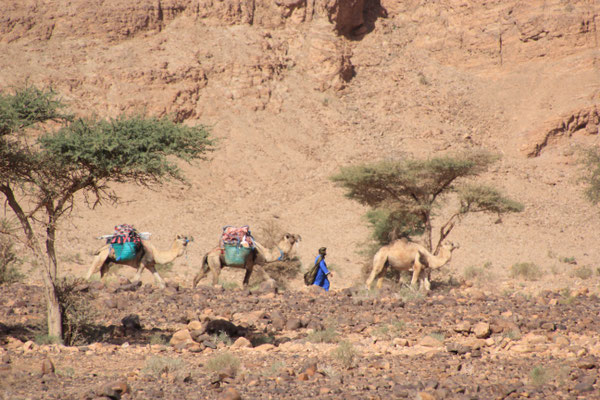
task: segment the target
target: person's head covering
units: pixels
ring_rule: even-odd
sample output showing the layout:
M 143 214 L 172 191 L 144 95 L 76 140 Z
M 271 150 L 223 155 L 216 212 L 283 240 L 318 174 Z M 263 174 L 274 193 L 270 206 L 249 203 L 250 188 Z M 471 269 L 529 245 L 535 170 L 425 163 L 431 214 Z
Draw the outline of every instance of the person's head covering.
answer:
M 326 255 L 326 247 L 321 247 L 318 251 L 318 253 L 322 255 Z

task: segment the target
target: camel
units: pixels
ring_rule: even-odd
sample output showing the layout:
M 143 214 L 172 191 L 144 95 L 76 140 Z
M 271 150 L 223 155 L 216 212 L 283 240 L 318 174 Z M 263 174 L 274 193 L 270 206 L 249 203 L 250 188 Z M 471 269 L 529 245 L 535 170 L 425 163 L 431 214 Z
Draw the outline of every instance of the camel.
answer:
M 110 244 L 107 244 L 96 251 L 96 255 L 86 276 L 88 281 L 94 273 L 99 270 L 102 278 L 108 271 L 111 263 L 122 265 L 127 265 L 137 269 L 134 279 L 134 281 L 140 281 L 142 273 L 144 269 L 148 269 L 153 275 L 158 286 L 162 289 L 166 287 L 165 283 L 155 268 L 155 264 L 165 264 L 171 262 L 181 255 L 183 255 L 187 245 L 190 241 L 187 236 L 177 235 L 170 249 L 165 251 L 158 250 L 154 245 L 146 241 L 142 241 L 142 245 L 141 250 L 137 252 L 135 258 L 127 261 L 116 261 L 115 254 Z
M 429 271 L 423 269 L 436 269 L 440 268 L 449 262 L 453 251 L 459 246 L 450 242 L 445 244 L 441 247 L 438 255 L 432 255 L 423 245 L 408 241 L 405 237 L 387 245 L 378 250 L 374 257 L 372 271 L 366 282 L 367 288 L 371 288 L 374 280 L 378 278 L 377 288 L 381 288 L 383 280 L 383 274 L 385 269 L 388 265 L 397 270 L 413 270 L 411 285 L 415 289 L 418 280 L 420 280 L 420 288 L 430 291 Z
M 217 285 L 221 270 L 224 266 L 228 266 L 238 268 L 243 268 L 246 270 L 243 282 L 244 287 L 247 287 L 255 265 L 257 266 L 257 271 L 261 273 L 265 279 L 270 279 L 267 273 L 261 268 L 259 264 L 281 260 L 286 260 L 294 250 L 295 246 L 301 239 L 300 235 L 285 233 L 275 247 L 269 249 L 254 240 L 255 247 L 248 255 L 245 260 L 244 264 L 234 265 L 227 264 L 225 259 L 223 250 L 219 247 L 215 248 L 204 255 L 201 265 L 201 269 L 196 275 L 193 280 L 193 287 L 195 288 L 200 280 L 204 278 L 210 268 L 212 276 L 212 284 Z

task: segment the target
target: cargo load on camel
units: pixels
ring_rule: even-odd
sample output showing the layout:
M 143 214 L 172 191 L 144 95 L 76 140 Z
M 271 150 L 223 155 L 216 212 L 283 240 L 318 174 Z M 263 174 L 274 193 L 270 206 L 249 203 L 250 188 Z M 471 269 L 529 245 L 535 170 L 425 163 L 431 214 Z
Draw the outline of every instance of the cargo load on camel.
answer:
M 123 224 L 115 226 L 113 234 L 100 236 L 98 239 L 105 239 L 107 244 L 110 244 L 115 253 L 115 261 L 126 261 L 134 259 L 136 254 L 141 249 L 142 243 L 140 241 L 150 239 L 150 233 L 144 232 L 139 233 L 132 225 Z
M 254 241 L 248 225 L 240 227 L 225 226 L 220 240 L 220 247 L 223 249 L 226 262 L 229 265 L 241 265 L 245 263 L 246 258 L 255 247 Z

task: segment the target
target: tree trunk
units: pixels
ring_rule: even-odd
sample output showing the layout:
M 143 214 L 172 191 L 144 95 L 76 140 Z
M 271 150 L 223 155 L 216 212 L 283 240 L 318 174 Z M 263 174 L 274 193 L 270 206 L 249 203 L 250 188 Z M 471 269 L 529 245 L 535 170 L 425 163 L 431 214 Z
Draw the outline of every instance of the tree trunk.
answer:
M 42 269 L 44 269 L 42 274 L 44 278 L 44 287 L 47 303 L 47 313 L 48 335 L 55 338 L 62 340 L 62 321 L 59 300 L 56 292 L 56 288 L 54 282 L 51 278 L 50 271 L 49 272 L 50 265 Z
M 47 207 L 48 219 L 48 224 L 46 230 L 46 254 L 48 255 L 49 263 L 49 269 L 52 280 L 55 281 L 57 277 L 57 261 L 55 248 L 56 226 L 56 220 L 55 213 L 52 207 Z
M 42 275 L 47 303 L 48 321 L 48 335 L 62 340 L 62 322 L 59 303 L 53 278 L 51 272 L 52 265 L 49 260 L 45 258 L 40 245 L 31 226 L 29 219 L 17 201 L 11 187 L 7 185 L 0 185 L 0 190 L 6 197 L 9 205 L 17 217 L 27 238 L 27 244 L 42 267 Z

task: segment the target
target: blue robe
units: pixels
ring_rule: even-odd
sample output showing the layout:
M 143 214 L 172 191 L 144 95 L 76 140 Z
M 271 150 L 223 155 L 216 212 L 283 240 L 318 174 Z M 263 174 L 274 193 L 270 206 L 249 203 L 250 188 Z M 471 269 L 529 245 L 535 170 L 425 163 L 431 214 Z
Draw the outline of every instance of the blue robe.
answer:
M 327 268 L 324 258 L 322 258 L 319 264 L 319 266 L 315 280 L 313 284 L 321 287 L 327 291 L 329 290 L 330 284 L 330 283 L 327 277 L 327 274 L 329 274 L 329 270 Z M 321 256 L 317 256 L 315 260 L 315 264 L 316 263 L 318 259 Z

